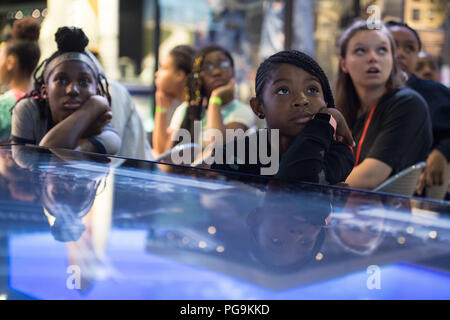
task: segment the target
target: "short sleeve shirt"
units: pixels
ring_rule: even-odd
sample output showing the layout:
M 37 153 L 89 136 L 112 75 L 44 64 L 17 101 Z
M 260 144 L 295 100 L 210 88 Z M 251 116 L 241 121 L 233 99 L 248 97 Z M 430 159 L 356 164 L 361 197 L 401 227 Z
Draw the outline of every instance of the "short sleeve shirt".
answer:
M 21 143 L 34 144 L 38 145 L 45 135 L 49 131 L 53 128 L 54 124 L 51 118 L 49 110 L 47 113 L 47 117 L 42 118 L 39 111 L 39 107 L 37 101 L 33 98 L 27 98 L 19 101 L 15 106 L 13 110 L 12 119 L 11 138 L 14 142 Z M 105 137 L 101 134 L 89 139 L 97 148 L 100 153 L 111 153 L 106 149 L 109 144 Z M 118 135 L 116 131 L 108 124 L 103 131 L 113 131 Z
M 408 88 L 400 88 L 387 93 L 382 97 L 375 110 L 371 121 L 368 127 L 366 135 L 361 147 L 359 164 L 366 158 L 373 158 L 383 162 L 388 165 L 393 169 L 392 175 L 397 173 L 402 170 L 419 162 L 424 161 L 428 154 L 432 145 L 432 139 L 431 122 L 429 112 L 426 103 L 422 97 L 414 91 Z M 357 119 L 352 129 L 353 136 L 357 145 L 359 145 L 368 115 L 367 113 Z
M 1 95 L 0 96 L 0 142 L 5 142 L 9 139 L 11 131 L 11 108 L 15 105 L 16 101 L 22 97 L 25 93 L 18 90 L 10 90 Z
M 221 108 L 221 113 L 224 125 L 227 125 L 234 122 L 242 123 L 244 125 L 248 128 L 251 128 L 255 123 L 255 117 L 253 112 L 249 106 L 245 104 L 238 100 L 234 100 Z M 188 103 L 184 102 L 179 106 L 178 106 L 173 115 L 169 128 L 171 130 L 176 130 L 180 128 L 186 114 Z M 206 114 L 205 112 L 202 118 L 202 129 L 206 128 Z

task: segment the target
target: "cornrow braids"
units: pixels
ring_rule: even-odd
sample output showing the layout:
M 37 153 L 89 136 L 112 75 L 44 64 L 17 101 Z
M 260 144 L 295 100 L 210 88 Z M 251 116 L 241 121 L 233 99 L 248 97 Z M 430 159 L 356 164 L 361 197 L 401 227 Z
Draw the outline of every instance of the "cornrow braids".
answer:
M 332 91 L 327 77 L 320 65 L 310 56 L 302 52 L 295 50 L 291 50 L 287 51 L 282 51 L 275 54 L 266 59 L 258 68 L 255 81 L 255 87 L 256 97 L 260 100 L 262 100 L 263 92 L 266 82 L 270 74 L 278 64 L 291 64 L 304 70 L 318 79 L 322 87 L 324 98 L 329 108 L 335 106 Z
M 412 32 L 418 41 L 419 51 L 421 51 L 422 45 L 422 43 L 420 37 L 415 29 L 411 28 L 407 23 L 395 21 L 394 20 L 390 20 L 386 22 L 385 25 L 387 28 L 396 27 L 402 27 L 406 28 Z

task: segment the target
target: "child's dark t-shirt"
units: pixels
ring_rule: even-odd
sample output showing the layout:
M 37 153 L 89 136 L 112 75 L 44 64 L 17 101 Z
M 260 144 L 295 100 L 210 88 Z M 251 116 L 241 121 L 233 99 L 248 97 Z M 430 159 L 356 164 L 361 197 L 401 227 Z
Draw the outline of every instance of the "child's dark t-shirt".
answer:
M 279 168 L 276 174 L 272 175 L 283 181 L 296 182 L 308 182 L 324 184 L 334 184 L 344 181 L 350 173 L 354 165 L 354 158 L 350 147 L 333 139 L 334 129 L 329 123 L 330 115 L 321 113 L 316 115 L 314 119 L 309 122 L 305 128 L 294 140 L 292 144 L 289 148 L 279 159 Z M 256 143 L 251 142 L 252 137 L 247 136 L 244 141 L 245 145 L 245 162 L 239 165 L 237 155 L 231 161 L 226 161 L 226 152 L 227 148 L 234 147 L 234 155 L 237 154 L 238 144 L 243 142 L 237 140 L 224 146 L 222 164 L 213 163 L 211 167 L 213 169 L 260 175 L 262 168 L 267 168 L 272 165 L 260 157 L 260 145 L 261 135 L 258 131 L 256 135 Z M 257 154 L 255 163 L 250 163 L 250 156 Z M 270 145 L 267 148 L 268 157 L 271 158 Z

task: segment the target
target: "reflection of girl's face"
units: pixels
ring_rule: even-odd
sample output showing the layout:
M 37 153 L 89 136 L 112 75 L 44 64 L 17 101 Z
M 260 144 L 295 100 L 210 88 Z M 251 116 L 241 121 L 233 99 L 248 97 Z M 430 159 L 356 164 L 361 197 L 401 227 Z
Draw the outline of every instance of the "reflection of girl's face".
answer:
M 314 246 L 319 233 L 322 227 L 311 224 L 303 216 L 280 213 L 269 213 L 264 215 L 258 228 L 258 233 L 257 241 L 264 256 L 275 265 L 288 265 L 297 261 L 310 253 Z
M 96 181 L 89 179 L 82 180 L 80 179 L 70 179 L 70 177 L 64 177 L 51 174 L 47 174 L 44 184 L 43 198 L 44 205 L 49 208 L 53 206 L 59 206 L 64 205 L 70 207 L 75 213 L 82 211 L 92 201 L 92 197 L 95 197 L 96 188 L 95 187 Z

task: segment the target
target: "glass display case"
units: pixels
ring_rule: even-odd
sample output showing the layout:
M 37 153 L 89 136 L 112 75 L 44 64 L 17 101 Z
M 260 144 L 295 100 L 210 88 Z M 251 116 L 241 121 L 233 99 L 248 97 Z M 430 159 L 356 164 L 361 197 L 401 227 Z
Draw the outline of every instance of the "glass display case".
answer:
M 257 176 L 234 174 L 196 168 L 62 150 L 14 145 L 0 147 L 0 295 L 8 299 L 165 299 L 169 300 L 238 299 L 290 300 L 295 299 L 450 299 L 450 203 L 357 190 L 341 187 L 301 183 L 283 184 L 276 180 Z

